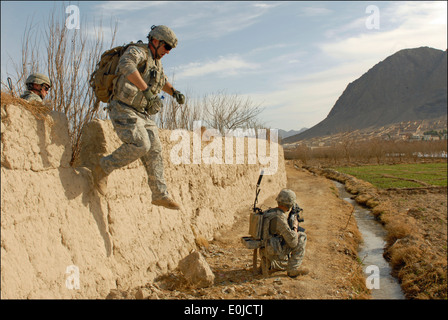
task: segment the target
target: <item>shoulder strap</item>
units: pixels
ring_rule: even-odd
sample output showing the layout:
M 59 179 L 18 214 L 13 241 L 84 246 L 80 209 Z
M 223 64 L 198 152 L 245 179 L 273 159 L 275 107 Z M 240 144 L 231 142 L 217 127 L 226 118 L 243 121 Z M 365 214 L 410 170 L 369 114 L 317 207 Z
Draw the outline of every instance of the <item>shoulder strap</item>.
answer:
M 268 240 L 272 234 L 270 232 L 271 221 L 277 217 L 281 214 L 276 208 L 274 208 L 266 211 L 263 215 L 264 216 L 263 221 L 263 227 L 262 236 L 263 240 Z

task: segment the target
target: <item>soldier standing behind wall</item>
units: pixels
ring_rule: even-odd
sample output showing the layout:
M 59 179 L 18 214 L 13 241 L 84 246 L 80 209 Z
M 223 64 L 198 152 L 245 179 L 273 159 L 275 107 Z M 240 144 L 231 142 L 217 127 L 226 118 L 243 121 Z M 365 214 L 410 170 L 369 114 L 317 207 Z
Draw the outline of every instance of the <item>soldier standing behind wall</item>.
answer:
M 115 83 L 112 97 L 108 106 L 109 115 L 118 136 L 124 144 L 109 155 L 102 157 L 93 170 L 94 183 L 99 193 L 106 196 L 107 188 L 107 176 L 114 170 L 127 165 L 140 158 L 148 174 L 148 183 L 152 193 L 152 204 L 176 210 L 180 209 L 179 205 L 172 199 L 168 192 L 164 177 L 164 171 L 162 155 L 162 148 L 158 133 L 158 129 L 154 121 L 150 116 L 160 111 L 163 106 L 162 101 L 157 95 L 161 90 L 173 96 L 179 104 L 184 104 L 186 98 L 170 84 L 165 76 L 160 59 L 177 45 L 178 40 L 174 32 L 167 26 L 152 26 L 148 36 L 148 44 L 137 44 L 129 46 L 120 59 L 117 69 L 118 76 Z
M 33 101 L 43 102 L 43 100 L 48 93 L 52 85 L 50 80 L 47 76 L 40 73 L 34 73 L 29 75 L 25 82 L 27 90 L 19 97 L 26 100 L 30 102 Z

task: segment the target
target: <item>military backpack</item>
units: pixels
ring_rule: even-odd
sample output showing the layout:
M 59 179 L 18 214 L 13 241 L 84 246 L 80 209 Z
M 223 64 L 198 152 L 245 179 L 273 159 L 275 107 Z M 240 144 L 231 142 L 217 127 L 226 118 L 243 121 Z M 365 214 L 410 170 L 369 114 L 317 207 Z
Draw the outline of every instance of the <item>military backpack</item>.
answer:
M 90 86 L 93 90 L 97 99 L 95 109 L 99 104 L 100 101 L 105 103 L 109 102 L 113 92 L 114 81 L 118 76 L 116 73 L 117 65 L 118 67 L 119 60 L 122 55 L 127 49 L 130 45 L 141 45 L 142 41 L 135 43 L 132 42 L 126 45 L 120 46 L 115 47 L 104 52 L 101 56 L 100 60 L 97 64 L 95 69 L 91 75 L 89 82 Z

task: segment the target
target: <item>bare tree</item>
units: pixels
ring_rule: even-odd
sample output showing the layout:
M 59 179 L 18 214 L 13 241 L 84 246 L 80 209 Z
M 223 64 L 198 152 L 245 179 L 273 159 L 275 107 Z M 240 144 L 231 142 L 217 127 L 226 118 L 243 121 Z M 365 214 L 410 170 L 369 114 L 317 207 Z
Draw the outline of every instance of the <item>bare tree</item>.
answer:
M 207 125 L 218 130 L 222 135 L 228 130 L 234 130 L 238 128 L 260 128 L 261 126 L 256 117 L 261 113 L 262 109 L 259 105 L 255 105 L 248 96 L 246 99 L 236 94 L 228 95 L 222 92 L 214 95 L 205 96 L 203 103 L 205 119 Z
M 102 110 L 95 107 L 96 98 L 89 86 L 89 76 L 93 71 L 104 49 L 104 38 L 101 31 L 102 27 L 101 21 L 97 31 L 94 26 L 95 35 L 93 39 L 88 35 L 90 30 L 85 22 L 81 28 L 70 30 L 66 28 L 64 20 L 58 20 L 53 12 L 50 17 L 45 32 L 47 47 L 48 66 L 47 67 L 48 73 L 53 82 L 53 89 L 50 93 L 49 100 L 53 102 L 53 109 L 65 114 L 69 120 L 69 130 L 73 149 L 72 162 L 77 158 L 79 151 L 79 147 L 82 130 L 84 125 L 96 117 L 105 117 Z M 110 47 L 112 47 L 114 42 L 117 29 L 117 22 L 113 28 L 111 43 Z
M 266 127 L 259 121 L 258 117 L 262 110 L 260 106 L 255 104 L 248 98 L 244 98 L 236 94 L 230 95 L 222 93 L 206 95 L 198 99 L 191 98 L 191 95 L 186 94 L 186 103 L 180 106 L 170 95 L 166 100 L 164 107 L 157 117 L 157 122 L 160 128 L 173 130 L 178 128 L 190 130 L 193 130 L 193 122 L 201 120 L 208 127 L 216 129 L 223 135 L 227 132 L 239 128 L 245 129 L 249 128 L 257 130 Z
M 52 87 L 45 102 L 52 109 L 63 113 L 67 116 L 69 124 L 69 131 L 72 147 L 72 165 L 78 155 L 80 139 L 83 126 L 96 117 L 105 117 L 102 110 L 94 107 L 96 98 L 89 86 L 89 78 L 105 48 L 101 20 L 98 26 L 89 27 L 86 21 L 82 22 L 79 29 L 68 29 L 65 24 L 65 11 L 62 5 L 60 14 L 56 14 L 56 8 L 50 13 L 44 28 L 37 28 L 31 23 L 26 26 L 22 41 L 22 55 L 20 64 L 13 62 L 15 69 L 13 91 L 21 93 L 24 81 L 28 75 L 35 72 L 46 73 L 52 81 Z M 117 29 L 117 22 L 111 27 L 112 31 L 110 47 L 113 46 Z M 2 81 L 2 86 L 6 85 Z
M 191 98 L 190 94 L 186 93 L 186 99 L 185 104 L 179 105 L 170 95 L 165 99 L 164 108 L 157 114 L 156 119 L 159 128 L 171 130 L 180 129 L 193 130 L 193 125 L 194 121 L 202 120 L 203 116 L 203 111 L 201 105 L 197 103 L 196 99 Z

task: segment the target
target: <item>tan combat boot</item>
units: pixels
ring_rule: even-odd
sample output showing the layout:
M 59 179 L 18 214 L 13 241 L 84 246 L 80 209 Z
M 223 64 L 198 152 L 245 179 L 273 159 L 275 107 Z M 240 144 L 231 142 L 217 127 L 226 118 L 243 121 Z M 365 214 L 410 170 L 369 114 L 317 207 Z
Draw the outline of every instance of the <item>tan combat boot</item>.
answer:
M 180 209 L 180 205 L 175 202 L 172 198 L 168 196 L 164 196 L 163 198 L 156 200 L 152 200 L 152 202 L 151 203 L 157 206 L 162 206 L 169 209 L 178 210 Z
M 99 164 L 97 164 L 92 171 L 94 183 L 95 187 L 100 194 L 104 196 L 106 196 L 107 192 L 107 175 Z
M 300 276 L 305 275 L 309 273 L 309 270 L 306 268 L 300 267 L 302 268 L 300 268 L 296 270 L 288 271 L 287 274 L 289 277 L 294 278 L 298 276 Z

